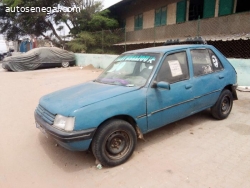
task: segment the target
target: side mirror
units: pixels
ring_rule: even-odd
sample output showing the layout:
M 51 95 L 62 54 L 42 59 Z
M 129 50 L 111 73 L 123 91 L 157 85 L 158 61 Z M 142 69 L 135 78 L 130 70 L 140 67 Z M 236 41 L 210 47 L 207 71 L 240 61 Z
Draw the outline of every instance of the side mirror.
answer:
M 168 82 L 160 81 L 161 82 L 156 82 L 153 84 L 153 88 L 160 88 L 170 90 L 170 84 Z

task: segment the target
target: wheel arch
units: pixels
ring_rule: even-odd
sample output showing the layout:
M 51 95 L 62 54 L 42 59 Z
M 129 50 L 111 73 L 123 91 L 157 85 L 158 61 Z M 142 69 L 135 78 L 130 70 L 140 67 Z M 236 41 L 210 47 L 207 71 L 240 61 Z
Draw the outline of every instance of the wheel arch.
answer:
M 237 85 L 231 85 L 233 84 L 229 85 L 227 85 L 227 86 L 223 88 L 225 89 L 229 89 L 227 90 L 231 91 L 233 98 L 233 100 L 238 100 L 237 93 L 236 94 L 236 89 Z
M 117 119 L 123 120 L 129 123 L 130 124 L 131 124 L 135 131 L 137 136 L 137 138 L 143 139 L 144 141 L 143 134 L 140 129 L 133 117 L 132 117 L 128 115 L 117 115 L 112 117 L 111 117 L 107 119 L 101 123 L 100 124 L 97 128 L 98 130 L 98 127 L 106 122 L 111 120 L 114 119 L 114 120 Z M 93 138 L 95 135 L 94 133 Z

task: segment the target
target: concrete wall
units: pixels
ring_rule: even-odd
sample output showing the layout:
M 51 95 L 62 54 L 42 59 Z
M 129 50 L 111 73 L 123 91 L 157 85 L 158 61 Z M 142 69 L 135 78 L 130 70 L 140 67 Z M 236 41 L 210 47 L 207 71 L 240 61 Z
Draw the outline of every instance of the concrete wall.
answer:
M 238 85 L 241 86 L 250 86 L 250 59 L 228 59 L 232 65 L 233 65 L 237 72 L 238 80 Z
M 154 27 L 154 20 L 155 14 L 155 10 L 149 10 L 151 11 L 144 12 L 143 15 L 143 29 L 151 28 Z
M 176 22 L 176 2 L 181 1 L 179 0 L 158 0 L 156 1 L 150 1 L 146 3 L 143 3 L 140 1 L 132 3 L 132 5 L 124 8 L 125 13 L 124 11 L 122 18 L 127 20 L 126 21 L 126 31 L 134 31 L 134 16 L 143 13 L 143 29 L 153 28 L 154 27 L 155 17 L 155 10 L 162 7 L 167 6 L 167 24 L 175 24 Z
M 241 35 L 249 33 L 250 29 L 250 12 L 245 12 L 224 16 L 205 19 L 201 19 L 200 22 L 198 20 L 190 21 L 179 24 L 174 24 L 174 19 L 177 19 L 172 13 L 172 17 L 168 16 L 167 25 L 162 26 L 160 27 L 156 27 L 155 32 L 153 27 L 141 30 L 127 32 L 127 36 L 126 40 L 127 44 L 132 43 L 139 43 L 157 41 L 165 41 L 168 39 L 184 38 L 197 36 L 198 34 L 208 40 L 211 38 L 213 39 L 222 37 L 227 38 L 224 36 L 234 36 Z
M 176 23 L 176 18 L 177 4 L 175 3 L 171 3 L 173 4 L 169 4 L 167 7 L 167 25 L 177 24 Z
M 132 15 L 130 18 L 129 16 L 126 20 L 126 32 L 133 31 L 134 31 L 134 18 Z
M 75 54 L 76 60 L 76 65 L 79 66 L 86 66 L 92 64 L 94 67 L 104 69 L 109 66 L 109 64 L 113 62 L 118 56 L 119 55 L 112 55 L 92 54 L 81 54 L 77 53 Z M 232 58 L 228 59 L 232 65 L 233 65 L 237 72 L 238 80 L 238 85 L 241 86 L 250 86 L 250 59 L 230 59 Z
M 166 6 L 170 4 L 175 3 L 180 1 L 182 0 L 157 0 L 151 1 L 135 0 L 128 5 L 124 7 L 120 7 L 118 11 L 120 11 L 121 16 L 124 20 L 125 19 L 132 16 L 138 15 L 138 14 L 153 10 Z

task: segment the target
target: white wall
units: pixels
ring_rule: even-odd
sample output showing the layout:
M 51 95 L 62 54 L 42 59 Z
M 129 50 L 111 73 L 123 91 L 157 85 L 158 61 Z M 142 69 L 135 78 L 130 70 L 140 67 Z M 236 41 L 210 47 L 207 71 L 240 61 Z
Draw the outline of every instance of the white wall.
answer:
M 113 62 L 113 60 L 117 58 L 119 56 L 117 55 L 98 54 L 91 54 L 75 53 L 76 61 L 76 65 L 79 66 L 84 66 L 82 67 L 92 64 L 94 67 L 104 69 L 109 66 L 109 64 Z

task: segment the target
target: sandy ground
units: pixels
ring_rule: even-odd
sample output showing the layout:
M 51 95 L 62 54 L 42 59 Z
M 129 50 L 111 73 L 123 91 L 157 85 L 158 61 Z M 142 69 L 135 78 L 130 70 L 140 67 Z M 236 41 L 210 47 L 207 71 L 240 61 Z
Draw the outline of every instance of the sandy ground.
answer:
M 236 101 L 232 112 L 228 119 L 221 121 L 214 120 L 207 110 L 203 112 L 169 125 L 145 135 L 145 141 L 140 140 L 132 157 L 124 164 L 117 167 L 98 170 L 95 166 L 95 160 L 91 152 L 72 152 L 56 145 L 55 141 L 47 138 L 36 128 L 33 115 L 35 109 L 41 96 L 56 90 L 94 79 L 100 74 L 102 70 L 92 69 L 82 69 L 76 67 L 67 69 L 59 68 L 22 72 L 6 72 L 0 69 L 0 125 L 1 129 L 0 144 L 0 188 L 32 187 L 112 187 L 169 187 L 228 187 L 250 187 L 250 123 L 249 119 L 250 107 L 250 93 L 238 93 L 241 100 Z

